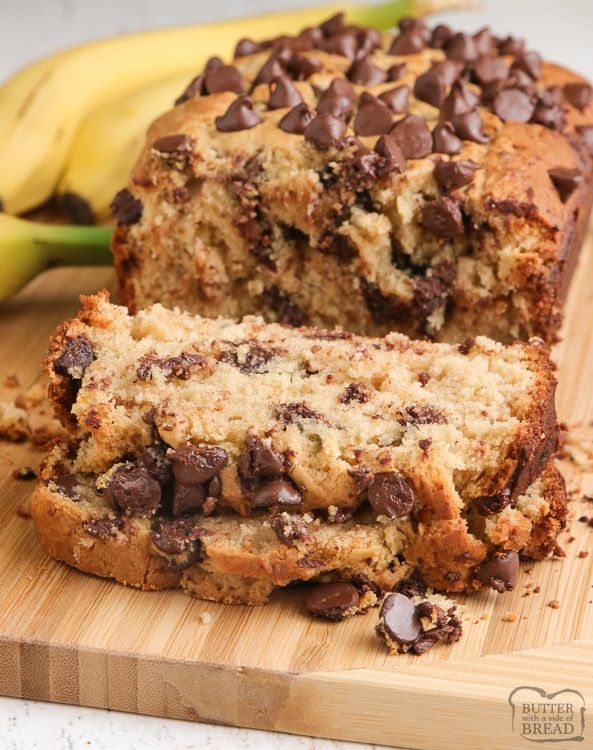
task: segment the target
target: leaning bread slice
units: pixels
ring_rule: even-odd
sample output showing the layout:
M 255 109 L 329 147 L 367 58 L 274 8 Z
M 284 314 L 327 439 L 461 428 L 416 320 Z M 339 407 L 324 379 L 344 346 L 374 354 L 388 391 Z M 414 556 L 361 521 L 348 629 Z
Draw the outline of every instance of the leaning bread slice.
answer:
M 542 557 L 553 551 L 566 511 L 565 488 L 549 460 L 556 446 L 555 383 L 546 348 L 539 340 L 506 347 L 481 337 L 458 346 L 410 340 L 398 333 L 377 340 L 315 329 L 292 329 L 251 317 L 241 321 L 203 319 L 156 305 L 133 316 L 101 294 L 84 300 L 80 314 L 56 331 L 46 362 L 55 406 L 73 436 L 64 462 L 42 477 L 38 498 L 66 484 L 76 502 L 79 485 L 88 484 L 105 509 L 150 526 L 167 519 L 227 517 L 248 535 L 281 513 L 319 518 L 333 536 L 353 514 L 365 524 L 397 520 L 397 527 L 409 529 L 398 550 L 404 563 L 419 568 L 434 587 L 458 592 L 483 585 L 479 566 L 508 552 Z M 45 510 L 34 513 L 43 538 Z M 312 566 L 312 578 L 328 568 Z M 266 573 L 275 586 L 285 581 Z

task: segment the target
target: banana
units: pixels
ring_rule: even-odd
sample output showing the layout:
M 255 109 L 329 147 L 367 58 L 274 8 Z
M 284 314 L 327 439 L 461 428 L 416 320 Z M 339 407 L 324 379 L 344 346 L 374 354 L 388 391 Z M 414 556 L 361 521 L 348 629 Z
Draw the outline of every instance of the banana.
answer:
M 169 75 L 192 68 L 197 71 L 211 55 L 230 56 L 237 40 L 246 35 L 264 39 L 317 23 L 344 9 L 342 4 L 216 23 L 167 29 L 111 38 L 63 52 L 45 61 L 45 67 L 35 64 L 0 87 L 0 133 L 4 134 L 0 142 L 0 200 L 6 211 L 13 214 L 23 213 L 46 201 L 51 195 L 63 170 L 77 129 L 88 113 L 111 98 L 127 95 L 141 87 Z M 386 28 L 403 15 L 468 4 L 463 0 L 394 0 L 377 6 L 347 6 L 349 21 Z M 32 78 L 24 88 L 20 103 L 17 95 L 19 76 Z
M 111 229 L 100 227 L 78 227 L 42 224 L 32 222 L 0 213 L 0 300 L 7 298 L 23 287 L 38 274 L 50 266 L 61 265 L 109 265 L 112 259 L 109 248 L 111 233 Z
M 83 224 L 91 223 L 109 218 L 109 206 L 117 190 L 124 185 L 144 144 L 145 134 L 151 122 L 172 106 L 175 99 L 184 89 L 195 74 L 195 70 L 190 70 L 147 86 L 130 95 L 110 100 L 89 115 L 76 133 L 65 170 L 58 184 L 61 205 L 72 221 Z

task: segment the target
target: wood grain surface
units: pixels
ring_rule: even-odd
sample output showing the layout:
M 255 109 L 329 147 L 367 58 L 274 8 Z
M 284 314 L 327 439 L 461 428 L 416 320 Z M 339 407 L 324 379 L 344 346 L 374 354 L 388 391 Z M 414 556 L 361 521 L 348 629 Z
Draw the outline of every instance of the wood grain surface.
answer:
M 0 694 L 204 721 L 431 750 L 510 749 L 526 747 L 527 740 L 514 730 L 508 695 L 515 687 L 532 684 L 551 694 L 566 687 L 580 691 L 591 711 L 593 707 L 593 553 L 593 528 L 576 519 L 593 515 L 593 503 L 583 496 L 593 492 L 593 284 L 593 236 L 591 231 L 569 296 L 563 341 L 557 346 L 559 415 L 569 426 L 567 450 L 576 460 L 559 462 L 573 495 L 569 527 L 560 539 L 567 557 L 524 565 L 515 592 L 501 596 L 493 592 L 461 598 L 465 635 L 453 646 L 439 645 L 422 657 L 389 656 L 374 632 L 377 611 L 337 624 L 311 620 L 303 610 L 304 589 L 296 588 L 276 594 L 268 606 L 251 608 L 197 601 L 180 592 L 141 592 L 72 569 L 49 559 L 39 546 L 25 506 L 32 484 L 12 479 L 13 468 L 28 465 L 36 468 L 44 454 L 32 444 L 0 443 Z M 113 284 L 111 269 L 48 271 L 15 299 L 0 305 L 0 399 L 11 400 L 42 378 L 40 365 L 51 330 L 78 308 L 77 296 Z M 581 748 L 593 748 L 593 728 L 586 724 Z M 20 388 L 9 388 L 3 383 L 9 374 L 17 374 Z M 49 419 L 49 407 L 44 405 L 39 420 Z M 575 747 L 567 738 L 554 746 Z

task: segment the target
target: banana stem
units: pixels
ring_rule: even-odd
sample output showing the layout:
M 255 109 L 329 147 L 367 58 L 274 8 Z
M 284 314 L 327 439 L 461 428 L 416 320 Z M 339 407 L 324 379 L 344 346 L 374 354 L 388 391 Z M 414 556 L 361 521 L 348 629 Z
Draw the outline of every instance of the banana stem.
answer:
M 44 257 L 47 263 L 53 265 L 109 265 L 113 261 L 109 247 L 112 230 L 104 227 L 84 227 L 38 224 L 32 226 L 32 240 Z
M 412 13 L 414 5 L 414 0 L 390 0 L 392 1 L 376 5 L 362 6 L 358 5 L 351 7 L 345 6 L 349 23 L 350 22 L 376 27 L 382 30 L 386 30 L 394 26 L 400 18 Z

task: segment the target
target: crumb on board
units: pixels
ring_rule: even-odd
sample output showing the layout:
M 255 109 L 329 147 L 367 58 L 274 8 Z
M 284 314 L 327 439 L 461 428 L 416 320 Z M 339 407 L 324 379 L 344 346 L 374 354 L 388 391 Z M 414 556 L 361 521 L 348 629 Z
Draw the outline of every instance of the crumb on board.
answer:
M 15 468 L 12 472 L 12 478 L 16 480 L 23 481 L 28 481 L 36 479 L 37 475 L 35 471 L 32 467 L 28 466 L 22 466 Z
M 541 592 L 541 588 L 540 586 L 536 586 L 533 590 L 533 594 L 534 593 L 536 594 Z
M 518 617 L 517 613 L 511 611 L 507 611 L 502 617 L 502 621 L 507 622 L 515 622 L 518 618 Z
M 567 543 L 571 543 L 575 541 L 576 537 L 571 535 L 567 540 Z
M 577 556 L 577 557 L 581 559 L 587 558 L 589 554 L 589 551 L 585 550 L 580 550 Z
M 199 619 L 201 622 L 201 624 L 208 624 L 212 621 L 212 617 L 211 613 L 207 612 L 204 612 L 199 614 Z
M 19 388 L 20 384 L 17 374 L 10 374 L 5 377 L 3 383 L 4 387 L 9 388 Z
M 20 442 L 26 440 L 31 434 L 31 428 L 26 411 L 7 401 L 0 401 L 0 439 L 5 439 L 14 442 Z
M 560 604 L 559 600 L 553 599 L 555 600 L 550 600 L 547 604 L 550 608 L 554 609 L 558 609 L 560 608 Z

